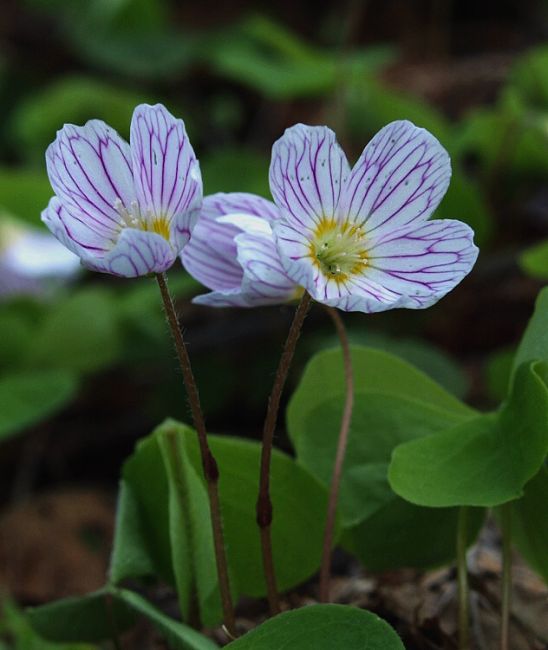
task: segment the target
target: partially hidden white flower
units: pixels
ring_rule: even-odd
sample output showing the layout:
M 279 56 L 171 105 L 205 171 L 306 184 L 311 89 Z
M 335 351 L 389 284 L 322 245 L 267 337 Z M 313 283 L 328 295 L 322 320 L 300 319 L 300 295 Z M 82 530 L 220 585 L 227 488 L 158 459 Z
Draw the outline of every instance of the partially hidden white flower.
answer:
M 245 193 L 219 193 L 205 197 L 199 219 L 189 243 L 182 252 L 181 258 L 184 266 L 190 274 L 212 291 L 194 298 L 193 302 L 218 307 L 252 307 L 286 302 L 295 299 L 302 291 L 286 274 L 281 263 L 271 227 L 280 217 L 279 211 L 273 203 L 256 195 Z
M 77 274 L 80 268 L 80 259 L 68 250 L 49 233 L 27 226 L 8 217 L 0 216 L 0 297 L 24 294 L 39 295 L 46 293 L 50 285 L 66 282 Z

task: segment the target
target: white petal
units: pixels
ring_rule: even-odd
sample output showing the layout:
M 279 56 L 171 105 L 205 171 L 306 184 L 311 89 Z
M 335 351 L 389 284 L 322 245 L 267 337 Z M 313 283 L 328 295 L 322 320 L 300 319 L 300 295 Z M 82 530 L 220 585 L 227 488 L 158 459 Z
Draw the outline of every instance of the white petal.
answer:
M 293 299 L 296 295 L 298 287 L 288 276 L 283 265 L 272 234 L 257 231 L 242 233 L 235 238 L 238 249 L 238 259 L 244 271 L 241 290 L 246 297 L 250 306 L 255 306 L 271 304 L 281 304 Z
M 128 278 L 132 278 L 165 271 L 172 266 L 176 258 L 174 251 L 167 241 L 158 234 L 130 228 L 126 228 L 122 232 L 115 247 L 106 255 L 101 258 L 83 260 L 85 266 L 93 270 Z
M 470 227 L 461 222 L 452 220 L 432 220 L 418 226 L 412 226 L 384 236 L 373 242 L 368 252 L 368 265 L 365 271 L 366 276 L 393 291 L 397 291 L 406 297 L 405 306 L 421 308 L 433 304 L 457 285 L 471 270 L 477 258 L 478 250 L 473 241 L 473 232 Z
M 366 147 L 352 171 L 339 205 L 340 219 L 347 218 L 363 226 L 368 236 L 377 236 L 386 231 L 398 229 L 409 224 L 427 220 L 439 203 L 448 188 L 451 172 L 449 156 L 437 139 L 425 129 L 419 128 L 407 121 L 396 121 L 383 128 Z
M 248 193 L 240 192 L 235 192 L 231 193 L 218 193 L 204 197 L 202 212 L 212 217 L 219 217 L 224 215 L 239 214 L 253 215 L 262 218 L 270 223 L 279 220 L 280 216 L 280 212 L 277 206 L 272 202 L 260 196 Z
M 270 186 L 275 202 L 282 211 L 284 219 L 295 228 L 313 229 L 322 218 L 335 218 L 341 192 L 347 181 L 350 171 L 347 160 L 332 131 L 326 127 L 315 127 L 299 124 L 286 130 L 284 134 L 273 146 L 270 170 Z
M 130 141 L 136 190 L 141 211 L 146 216 L 150 215 L 155 218 L 167 218 L 171 225 L 171 232 L 174 245 L 179 250 L 186 244 L 197 220 L 202 200 L 202 182 L 199 164 L 189 141 L 183 120 L 175 119 L 161 104 L 155 106 L 141 105 L 135 109 L 132 120 Z
M 50 201 L 47 208 L 41 213 L 41 219 L 60 242 L 70 251 L 84 260 L 103 256 L 105 252 L 111 249 L 117 237 L 113 230 L 112 240 L 98 234 L 94 228 L 89 226 L 89 222 L 82 213 L 78 215 L 64 205 L 59 198 L 55 196 Z
M 56 194 L 71 212 L 76 215 L 100 236 L 106 238 L 111 238 L 117 229 L 120 221 L 120 217 L 116 205 L 120 203 L 129 209 L 135 199 L 129 147 L 115 131 L 99 120 L 91 120 L 82 127 L 67 124 L 58 132 L 56 140 L 48 147 L 46 154 L 47 169 L 50 181 Z

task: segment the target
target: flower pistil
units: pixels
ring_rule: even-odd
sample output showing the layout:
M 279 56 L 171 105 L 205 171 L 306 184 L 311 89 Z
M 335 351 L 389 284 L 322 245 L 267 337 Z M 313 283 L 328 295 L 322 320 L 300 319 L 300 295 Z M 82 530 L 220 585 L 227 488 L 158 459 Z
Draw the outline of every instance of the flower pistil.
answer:
M 365 233 L 361 227 L 349 221 L 339 222 L 332 218 L 323 217 L 319 222 L 315 230 L 310 245 L 310 256 L 314 264 L 319 267 L 325 276 L 338 282 L 344 282 L 352 275 L 361 273 L 367 264 L 367 255 Z

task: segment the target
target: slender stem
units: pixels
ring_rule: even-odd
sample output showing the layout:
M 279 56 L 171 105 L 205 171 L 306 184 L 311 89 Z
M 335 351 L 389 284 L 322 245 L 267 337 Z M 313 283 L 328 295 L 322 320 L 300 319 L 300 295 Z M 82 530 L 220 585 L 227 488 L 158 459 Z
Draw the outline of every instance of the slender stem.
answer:
M 459 607 L 458 620 L 459 642 L 459 650 L 470 650 L 469 627 L 469 592 L 467 562 L 467 545 L 468 511 L 467 507 L 461 506 L 459 509 L 457 535 L 457 562 L 458 584 L 458 597 Z
M 270 495 L 270 469 L 274 432 L 277 420 L 280 401 L 302 326 L 310 306 L 311 296 L 305 291 L 298 305 L 282 352 L 269 400 L 264 424 L 262 446 L 260 471 L 259 492 L 256 507 L 256 518 L 260 531 L 263 565 L 270 611 L 273 616 L 280 612 L 280 607 L 273 560 L 271 533 L 271 526 L 273 510 Z
M 509 650 L 509 628 L 511 604 L 512 574 L 511 540 L 512 526 L 512 504 L 509 502 L 501 506 L 502 542 L 502 599 L 501 622 L 500 650 Z
M 331 557 L 331 553 L 341 477 L 345 458 L 354 400 L 354 383 L 351 354 L 347 333 L 342 319 L 336 310 L 330 307 L 326 307 L 327 312 L 333 321 L 340 340 L 343 355 L 346 395 L 339 433 L 336 455 L 333 470 L 329 494 L 323 544 L 322 559 L 320 573 L 319 598 L 320 602 L 329 602 L 329 592 Z
M 236 636 L 234 609 L 231 596 L 227 562 L 223 534 L 218 488 L 219 473 L 216 461 L 209 447 L 204 419 L 201 407 L 198 389 L 194 377 L 187 349 L 182 335 L 173 301 L 168 289 L 166 276 L 162 273 L 156 276 L 162 298 L 167 320 L 171 330 L 172 336 L 182 372 L 185 386 L 198 439 L 204 475 L 206 480 L 209 503 L 219 587 L 226 629 L 232 637 Z

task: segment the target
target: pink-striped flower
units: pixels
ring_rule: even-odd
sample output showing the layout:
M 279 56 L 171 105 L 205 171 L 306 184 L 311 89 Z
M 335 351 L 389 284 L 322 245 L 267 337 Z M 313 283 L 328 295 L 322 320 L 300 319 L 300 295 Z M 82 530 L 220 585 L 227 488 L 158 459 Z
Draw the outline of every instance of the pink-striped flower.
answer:
M 376 312 L 399 307 L 424 308 L 433 304 L 457 285 L 471 269 L 478 255 L 471 228 L 456 220 L 428 220 L 447 190 L 451 173 L 449 156 L 439 142 L 428 132 L 407 121 L 396 121 L 383 128 L 366 147 L 352 170 L 333 132 L 326 127 L 313 127 L 299 124 L 291 128 L 274 144 L 270 172 L 270 188 L 282 216 L 273 225 L 282 265 L 287 275 L 319 302 L 348 311 Z
M 171 266 L 190 237 L 202 203 L 202 184 L 199 165 L 187 135 L 183 121 L 175 118 L 161 105 L 140 105 L 135 110 L 131 121 L 130 146 L 111 128 L 102 121 L 92 119 L 83 126 L 65 125 L 46 152 L 47 170 L 55 195 L 42 215 L 42 219 L 58 239 L 81 259 L 83 265 L 90 269 L 125 277 L 133 277 L 165 271 Z
M 273 203 L 261 197 L 245 193 L 219 193 L 205 198 L 200 216 L 189 243 L 182 252 L 181 259 L 187 271 L 212 291 L 194 298 L 194 302 L 217 307 L 250 307 L 287 302 L 297 297 L 302 291 L 285 273 L 278 253 L 271 226 L 281 217 L 279 211 Z

